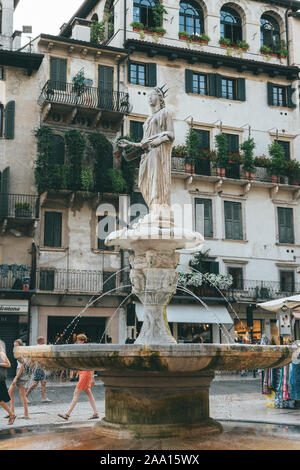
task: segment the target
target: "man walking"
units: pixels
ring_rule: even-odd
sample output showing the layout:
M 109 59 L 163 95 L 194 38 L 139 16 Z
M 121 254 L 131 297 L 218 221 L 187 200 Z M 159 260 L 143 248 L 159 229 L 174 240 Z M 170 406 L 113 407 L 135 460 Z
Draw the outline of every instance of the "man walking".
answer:
M 36 369 L 34 373 L 34 379 L 33 383 L 29 388 L 26 393 L 26 399 L 32 391 L 34 389 L 38 386 L 39 383 L 41 383 L 42 402 L 44 403 L 48 403 L 52 401 L 46 395 L 46 375 L 44 370 L 40 369 Z M 40 336 L 39 336 L 37 340 L 37 344 L 40 345 L 44 345 L 45 341 L 44 337 Z

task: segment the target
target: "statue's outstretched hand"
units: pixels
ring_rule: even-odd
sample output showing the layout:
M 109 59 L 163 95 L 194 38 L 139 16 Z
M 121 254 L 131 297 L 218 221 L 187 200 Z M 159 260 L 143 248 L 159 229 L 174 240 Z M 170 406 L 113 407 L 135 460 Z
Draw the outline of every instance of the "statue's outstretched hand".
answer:
M 121 148 L 132 147 L 140 147 L 140 144 L 138 143 L 132 142 L 125 139 L 120 140 L 117 144 L 117 146 Z

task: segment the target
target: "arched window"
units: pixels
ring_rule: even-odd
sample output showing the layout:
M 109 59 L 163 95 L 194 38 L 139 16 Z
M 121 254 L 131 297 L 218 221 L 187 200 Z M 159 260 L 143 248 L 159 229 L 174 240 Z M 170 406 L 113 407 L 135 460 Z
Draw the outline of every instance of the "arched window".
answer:
M 0 35 L 2 32 L 2 5 L 0 2 Z
M 53 136 L 52 148 L 51 157 L 51 164 L 64 165 L 65 161 L 65 142 L 63 137 L 57 134 Z
M 274 50 L 280 46 L 280 28 L 278 22 L 271 16 L 267 14 L 263 14 L 261 18 L 261 46 L 271 47 L 272 50 Z
M 109 17 L 108 24 L 108 39 L 110 39 L 114 34 L 114 0 L 111 0 L 109 7 L 108 13 Z
M 155 3 L 153 0 L 134 0 L 133 17 L 133 21 L 136 22 L 141 22 L 144 26 L 153 27 L 155 26 L 152 8 L 154 7 Z
M 179 31 L 185 31 L 191 35 L 196 34 L 202 34 L 204 31 L 204 24 L 203 13 L 200 7 L 199 7 L 193 2 L 183 1 L 180 2 L 179 25 Z
M 228 39 L 233 43 L 236 44 L 237 42 L 242 40 L 242 23 L 241 18 L 237 12 L 231 8 L 225 6 L 221 10 L 221 37 Z

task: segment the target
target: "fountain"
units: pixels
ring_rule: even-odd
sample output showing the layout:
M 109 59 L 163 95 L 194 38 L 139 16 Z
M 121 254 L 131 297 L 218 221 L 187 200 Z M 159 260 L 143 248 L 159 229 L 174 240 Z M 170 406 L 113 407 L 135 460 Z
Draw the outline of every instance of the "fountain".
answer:
M 216 370 L 264 369 L 282 366 L 292 361 L 293 348 L 288 346 L 268 346 L 225 344 L 177 344 L 168 327 L 166 307 L 176 290 L 178 277 L 176 270 L 179 263 L 179 250 L 199 247 L 205 242 L 201 234 L 176 226 L 170 207 L 171 179 L 171 153 L 174 134 L 172 117 L 165 107 L 163 88 L 154 88 L 149 95 L 149 103 L 152 113 L 144 125 L 144 136 L 141 143 L 133 143 L 122 139 L 118 144 L 119 152 L 127 159 L 133 159 L 142 154 L 139 175 L 139 186 L 149 209 L 149 214 L 132 227 L 111 233 L 106 240 L 106 244 L 132 250 L 131 263 L 131 280 L 134 293 L 144 305 L 144 320 L 141 332 L 134 345 L 102 345 L 97 344 L 19 347 L 15 352 L 16 358 L 24 357 L 29 362 L 38 363 L 40 368 L 53 369 L 81 369 L 98 371 L 105 387 L 105 417 L 95 425 L 94 431 L 98 435 L 116 439 L 158 439 L 174 437 L 182 439 L 222 432 L 222 426 L 209 416 L 209 389 Z

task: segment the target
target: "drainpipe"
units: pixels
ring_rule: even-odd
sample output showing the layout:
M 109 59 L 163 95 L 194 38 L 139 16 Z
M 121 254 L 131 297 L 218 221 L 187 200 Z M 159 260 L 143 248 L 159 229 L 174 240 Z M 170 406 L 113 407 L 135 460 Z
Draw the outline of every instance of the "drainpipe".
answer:
M 126 37 L 127 21 L 127 0 L 124 0 L 124 42 L 123 46 L 125 49 Z
M 289 52 L 289 25 L 288 21 L 289 21 L 288 17 L 290 9 L 288 7 L 285 13 L 286 32 L 286 45 Z M 290 58 L 288 53 L 287 60 L 287 64 L 289 67 L 290 63 Z

